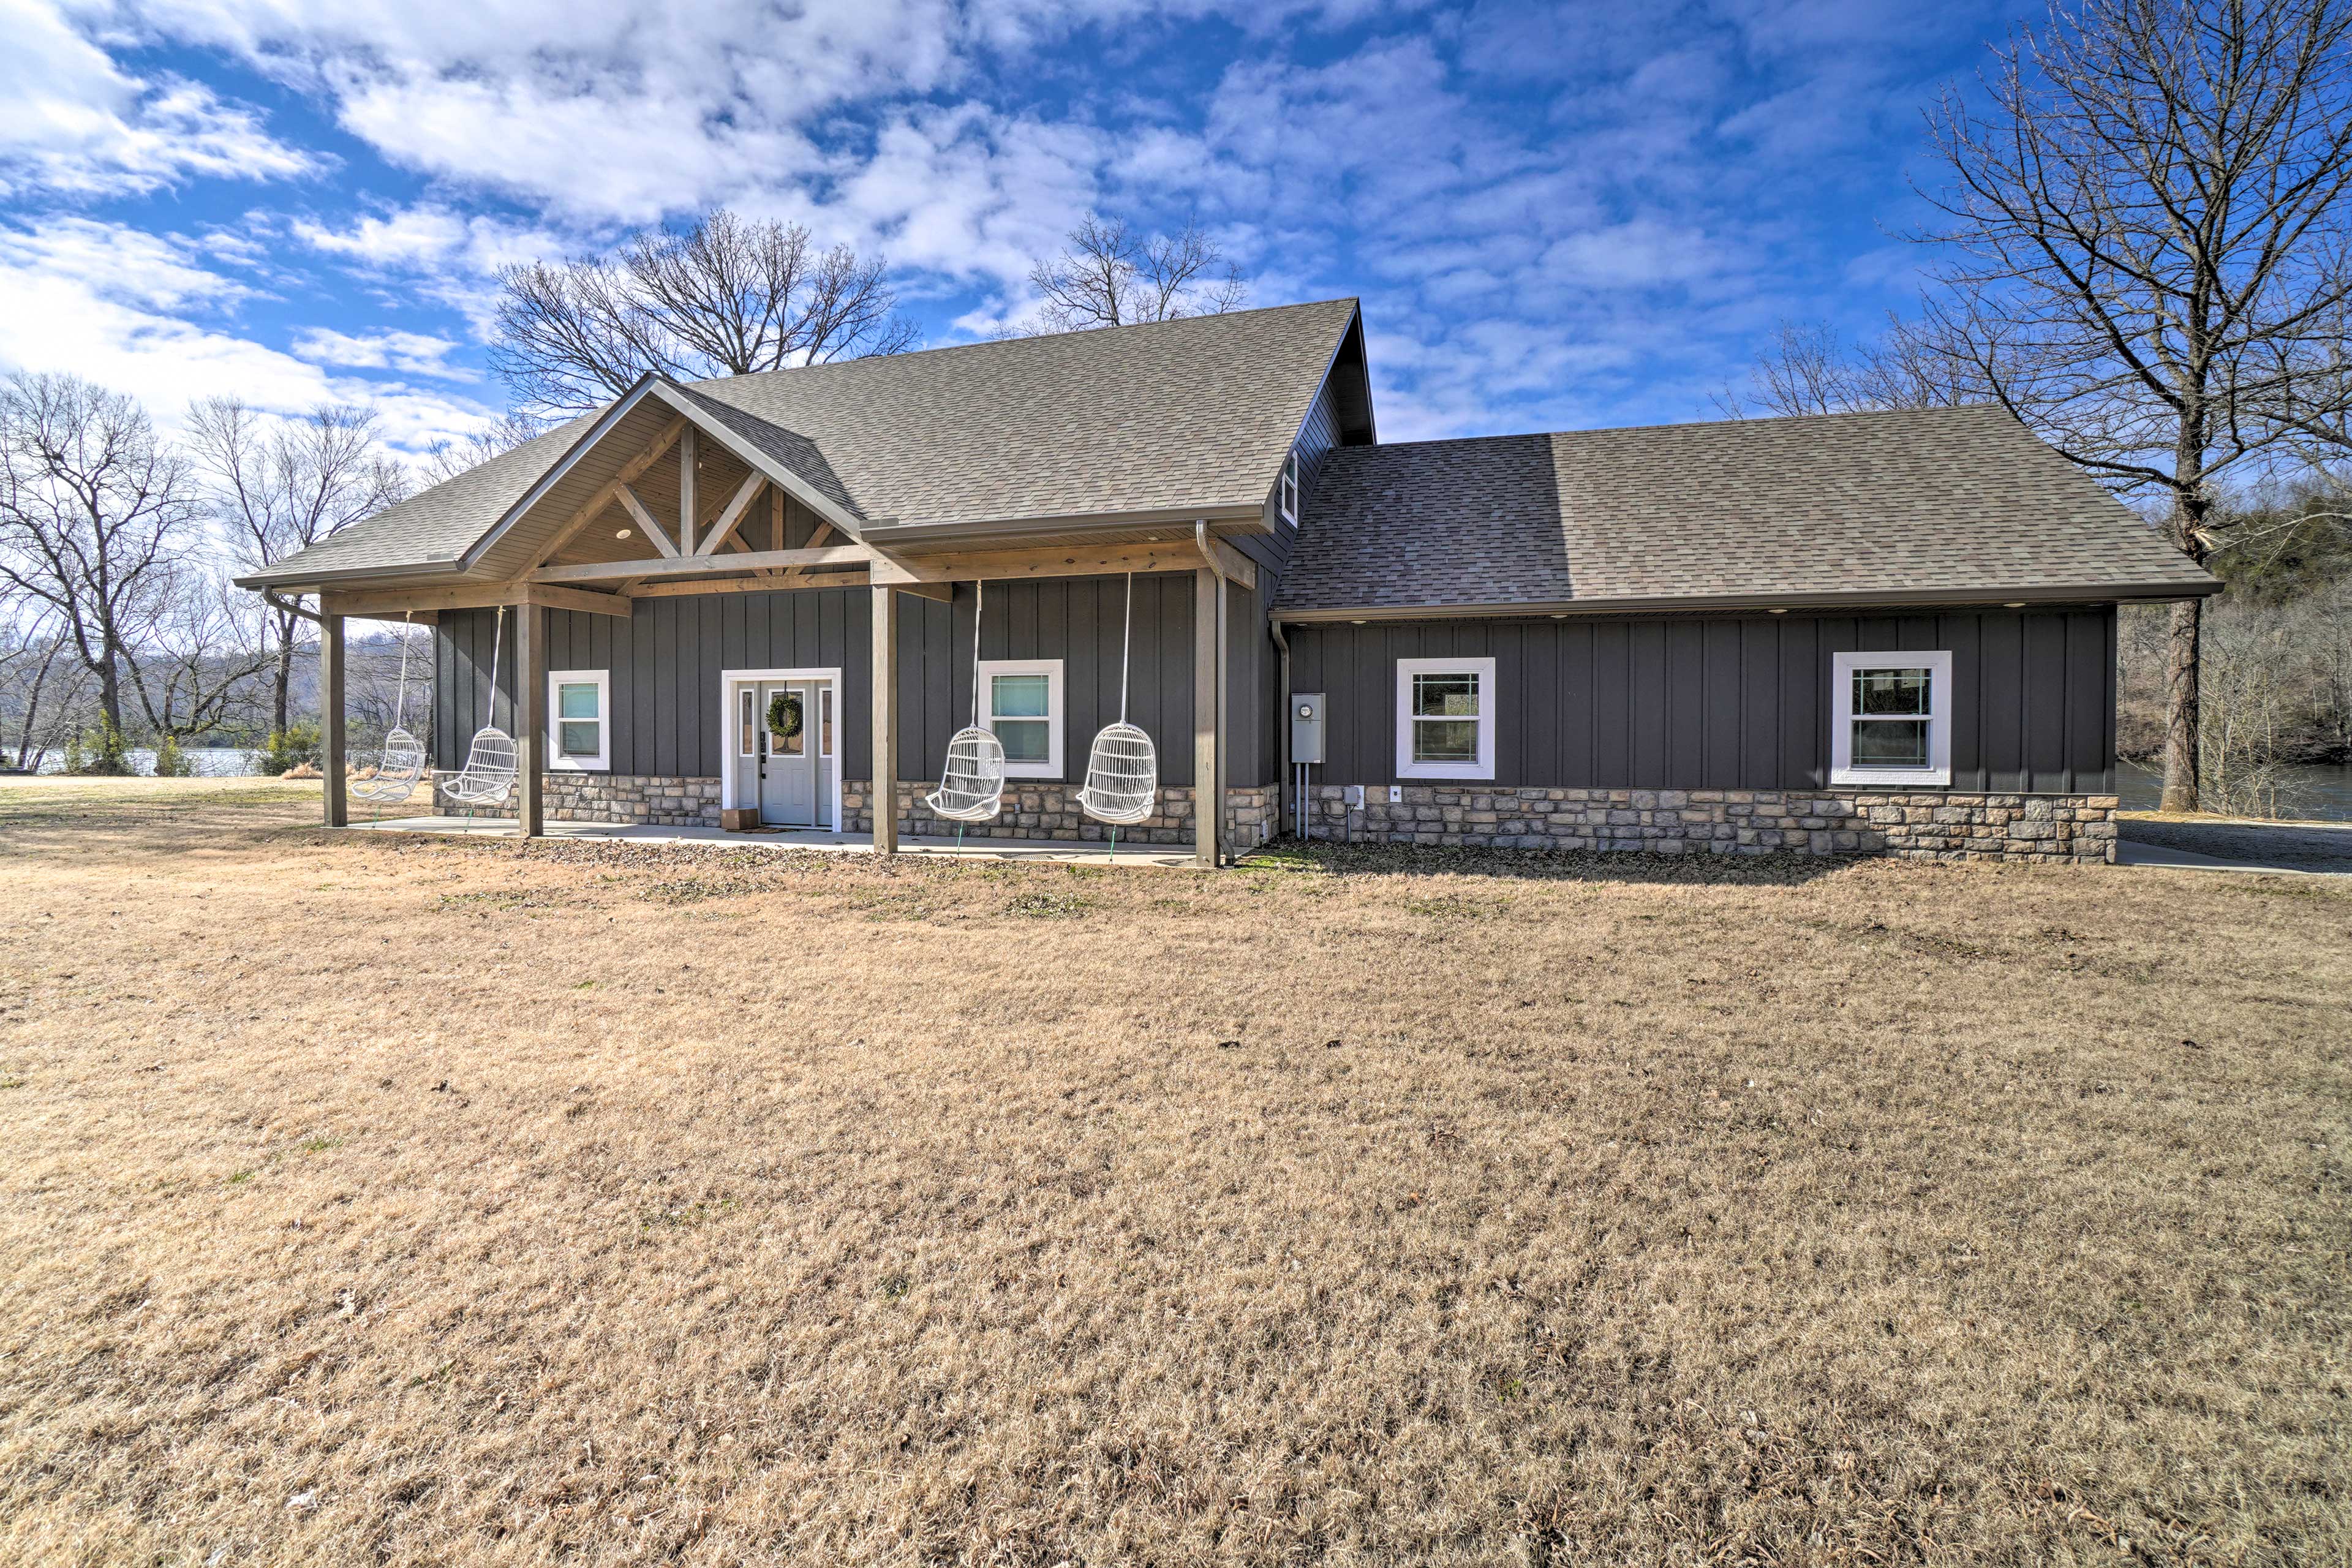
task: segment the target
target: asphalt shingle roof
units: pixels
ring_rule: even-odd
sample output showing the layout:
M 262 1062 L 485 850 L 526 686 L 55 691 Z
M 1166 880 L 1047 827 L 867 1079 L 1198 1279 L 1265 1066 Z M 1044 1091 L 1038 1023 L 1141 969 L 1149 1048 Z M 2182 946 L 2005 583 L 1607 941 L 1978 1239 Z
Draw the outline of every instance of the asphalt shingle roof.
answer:
M 969 522 L 1135 511 L 1231 509 L 1262 504 L 1358 307 L 1345 299 L 1119 328 L 975 344 L 691 383 L 686 395 L 730 430 L 800 476 L 854 519 L 904 524 Z M 250 581 L 299 582 L 304 574 L 456 562 L 569 449 L 593 419 L 585 416 L 363 521 Z
M 593 420 L 583 416 L 348 527 L 269 569 L 241 580 L 294 582 L 305 572 L 336 574 L 435 563 L 450 565 L 566 451 Z
M 734 407 L 797 439 L 798 453 L 769 447 L 798 470 L 805 456 L 822 459 L 824 479 L 856 516 L 909 525 L 1263 504 L 1357 307 L 1348 299 L 1108 330 L 1010 340 L 694 384 L 701 400 Z
M 1969 406 L 1339 447 L 1324 458 L 1278 597 L 1283 611 L 1321 611 L 1843 595 L 2031 593 L 2076 589 L 2141 593 L 2212 581 L 2084 475 L 1998 407 Z

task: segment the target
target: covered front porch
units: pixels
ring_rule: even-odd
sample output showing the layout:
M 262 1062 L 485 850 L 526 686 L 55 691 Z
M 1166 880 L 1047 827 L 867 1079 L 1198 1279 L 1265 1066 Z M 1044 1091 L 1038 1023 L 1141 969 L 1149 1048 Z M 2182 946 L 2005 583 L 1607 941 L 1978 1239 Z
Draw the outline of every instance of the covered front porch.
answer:
M 941 532 L 865 518 L 676 388 L 651 382 L 620 403 L 503 518 L 460 567 L 417 581 L 357 574 L 309 588 L 320 595 L 327 822 L 352 823 L 342 780 L 344 626 L 349 617 L 464 623 L 479 611 L 490 654 L 488 695 L 459 722 L 455 692 L 436 697 L 453 717 L 431 746 L 440 772 L 461 768 L 477 728 L 510 736 L 513 778 L 496 815 L 467 822 L 446 803 L 394 830 L 731 841 L 725 828 L 760 800 L 743 780 L 731 738 L 779 690 L 806 680 L 812 714 L 824 696 L 825 774 L 813 815 L 836 829 L 789 836 L 811 847 L 932 853 L 954 847 L 922 813 L 855 816 L 845 799 L 863 780 L 937 778 L 936 726 L 940 661 L 920 630 L 953 622 L 959 585 L 1026 584 L 1126 575 L 1158 579 L 1158 599 L 1184 606 L 1190 645 L 1156 650 L 1187 696 L 1158 729 L 1163 798 L 1190 800 L 1196 779 L 1224 799 L 1230 595 L 1255 588 L 1256 564 L 1217 531 L 1252 532 L 1255 517 L 1089 516 L 1048 528 L 983 525 Z M 582 774 L 571 757 L 551 756 L 551 675 L 561 683 L 612 682 L 595 710 L 608 733 L 615 709 L 661 741 L 627 766 L 617 750 L 589 766 L 617 786 L 708 784 L 722 791 L 699 823 L 661 803 L 667 823 L 571 821 L 571 795 Z M 1078 822 L 1048 817 L 1049 837 L 980 837 L 966 853 L 1016 858 L 1106 855 Z M 1185 858 L 1215 866 L 1229 849 L 1214 811 L 1187 823 Z M 1065 784 L 1081 780 L 1094 721 L 1073 725 Z M 1171 824 L 1157 819 L 1129 853 L 1171 858 Z M 734 655 L 744 608 L 752 610 L 751 654 Z M 809 609 L 787 637 L 783 599 Z M 966 643 L 950 685 L 973 679 Z M 742 841 L 782 842 L 787 835 L 754 829 Z

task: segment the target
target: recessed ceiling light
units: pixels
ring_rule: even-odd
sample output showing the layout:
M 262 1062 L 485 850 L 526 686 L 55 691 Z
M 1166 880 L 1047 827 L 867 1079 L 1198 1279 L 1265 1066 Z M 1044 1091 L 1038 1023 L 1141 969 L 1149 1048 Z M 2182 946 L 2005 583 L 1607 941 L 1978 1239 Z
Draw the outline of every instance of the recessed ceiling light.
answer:
M 1366 624 L 1365 619 L 1353 619 L 1350 624 L 1360 626 Z
M 629 528 L 625 527 L 616 531 L 614 537 L 620 540 L 626 540 L 631 537 L 632 531 Z
M 2004 605 L 2004 608 L 2016 609 L 2024 607 L 2024 602 L 2009 602 Z
M 1778 607 L 1769 609 L 1769 613 L 1774 615 L 1784 615 L 1788 613 L 1785 607 Z

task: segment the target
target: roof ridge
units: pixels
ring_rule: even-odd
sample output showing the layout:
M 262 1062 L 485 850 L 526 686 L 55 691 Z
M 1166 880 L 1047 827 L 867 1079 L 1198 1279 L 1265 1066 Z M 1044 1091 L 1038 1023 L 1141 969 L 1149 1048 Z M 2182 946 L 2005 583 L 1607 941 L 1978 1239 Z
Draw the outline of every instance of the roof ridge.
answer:
M 1335 452 L 1355 454 L 1412 447 L 1427 447 L 1517 440 L 1549 439 L 1563 437 L 1633 434 L 1704 429 L 1780 426 L 1800 423 L 1877 420 L 1917 416 L 1939 417 L 2006 411 L 1996 402 L 1985 402 L 1904 408 L 1849 410 L 1755 417 L 1733 417 L 1646 424 L 1508 432 L 1381 442 L 1372 446 L 1334 448 Z
M 771 377 L 803 373 L 881 365 L 923 358 L 1003 348 L 1012 345 L 1076 338 L 1090 339 L 1255 317 L 1343 304 L 1360 309 L 1360 296 L 1347 295 L 1235 310 L 1192 315 L 1056 332 L 1020 334 L 815 363 L 677 382 L 677 386 L 694 388 L 759 382 Z

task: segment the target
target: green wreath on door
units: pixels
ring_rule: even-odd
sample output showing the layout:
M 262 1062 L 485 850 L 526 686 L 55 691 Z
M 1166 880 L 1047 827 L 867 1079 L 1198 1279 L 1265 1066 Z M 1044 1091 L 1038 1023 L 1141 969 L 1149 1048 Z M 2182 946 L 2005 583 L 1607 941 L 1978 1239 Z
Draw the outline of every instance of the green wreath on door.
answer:
M 796 692 L 783 691 L 772 697 L 767 710 L 766 720 L 768 729 L 779 739 L 788 741 L 797 737 L 802 733 L 803 720 L 803 700 Z

